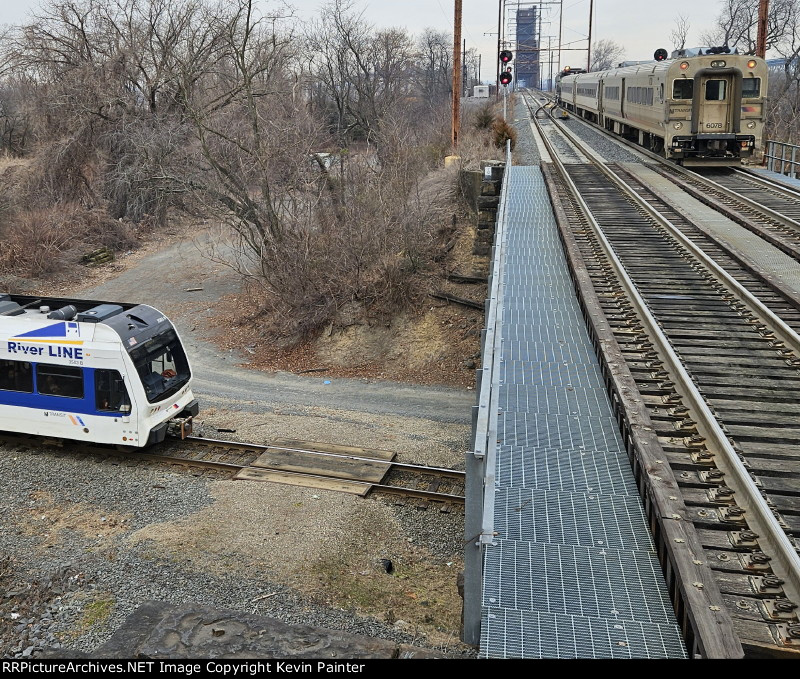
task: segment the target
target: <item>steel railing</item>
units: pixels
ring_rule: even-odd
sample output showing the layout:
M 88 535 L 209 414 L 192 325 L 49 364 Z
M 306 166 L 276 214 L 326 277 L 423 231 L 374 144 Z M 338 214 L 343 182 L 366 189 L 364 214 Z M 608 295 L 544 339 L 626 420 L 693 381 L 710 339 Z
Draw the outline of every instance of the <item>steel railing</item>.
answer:
M 494 542 L 494 502 L 499 383 L 502 342 L 501 336 L 504 287 L 503 279 L 507 228 L 507 209 L 512 159 L 510 141 L 506 145 L 505 167 L 496 219 L 492 261 L 485 315 L 486 326 L 483 332 L 481 367 L 477 375 L 477 405 L 473 408 L 472 449 L 466 455 L 465 524 L 465 550 L 462 639 L 467 644 L 479 647 L 482 610 L 484 550 Z
M 798 179 L 798 172 L 800 164 L 800 146 L 772 140 L 767 140 L 767 147 L 765 155 L 766 166 L 768 170 L 782 174 L 794 179 Z

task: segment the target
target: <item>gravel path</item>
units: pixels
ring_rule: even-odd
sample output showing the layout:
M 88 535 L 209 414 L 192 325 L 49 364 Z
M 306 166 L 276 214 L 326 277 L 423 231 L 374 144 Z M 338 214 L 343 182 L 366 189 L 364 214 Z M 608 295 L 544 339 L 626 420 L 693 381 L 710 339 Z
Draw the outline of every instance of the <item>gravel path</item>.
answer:
M 463 562 L 463 516 L 304 488 L 207 478 L 144 463 L 124 463 L 47 449 L 21 449 L 0 445 L 0 585 L 8 595 L 0 601 L 0 656 L 35 657 L 48 647 L 89 653 L 110 637 L 129 613 L 148 598 L 177 603 L 193 602 L 275 617 L 285 622 L 342 630 L 472 657 L 475 652 L 458 641 L 461 605 L 456 579 Z M 195 243 L 177 243 L 142 259 L 115 277 L 90 288 L 62 292 L 86 298 L 149 303 L 169 314 L 182 334 L 196 373 L 195 392 L 201 403 L 200 428 L 209 435 L 225 428 L 225 437 L 262 443 L 281 437 L 393 450 L 401 461 L 462 468 L 469 437 L 474 391 L 351 379 L 333 380 L 247 370 L 247 351 L 222 353 L 209 342 L 214 302 L 238 288 L 231 271 L 203 257 L 208 235 L 199 235 Z M 380 559 L 392 559 L 395 572 L 387 574 Z

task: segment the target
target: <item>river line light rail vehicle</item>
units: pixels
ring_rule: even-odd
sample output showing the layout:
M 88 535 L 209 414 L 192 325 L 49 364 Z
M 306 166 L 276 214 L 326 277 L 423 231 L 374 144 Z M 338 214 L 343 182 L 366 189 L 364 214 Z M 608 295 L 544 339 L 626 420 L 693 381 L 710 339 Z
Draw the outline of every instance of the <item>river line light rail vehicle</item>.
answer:
M 686 166 L 732 166 L 740 164 L 743 159 L 756 158 L 761 146 L 764 127 L 764 111 L 768 69 L 765 60 L 751 55 L 741 55 L 725 47 L 677 49 L 668 60 L 666 50 L 657 50 L 653 60 L 602 71 L 575 73 L 566 68 L 557 78 L 556 93 L 558 105 L 614 133 Z
M 192 373 L 187 356 L 175 327 L 163 313 L 147 305 L 26 296 L 0 293 L 0 431 L 126 447 L 143 448 L 163 441 L 170 427 L 179 429 L 182 437 L 191 433 L 192 418 L 198 414 L 199 406 L 191 391 Z

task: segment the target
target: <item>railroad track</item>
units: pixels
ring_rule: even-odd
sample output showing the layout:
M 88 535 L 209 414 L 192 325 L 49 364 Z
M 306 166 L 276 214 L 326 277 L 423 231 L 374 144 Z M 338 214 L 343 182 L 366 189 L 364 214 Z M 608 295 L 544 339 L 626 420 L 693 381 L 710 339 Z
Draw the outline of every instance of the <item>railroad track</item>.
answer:
M 668 164 L 662 159 L 661 163 L 654 169 L 678 185 L 691 196 L 712 207 L 743 226 L 798 261 L 800 261 L 800 195 L 753 174 L 739 170 L 714 170 L 690 171 L 680 167 Z
M 368 495 L 389 496 L 415 502 L 421 507 L 435 505 L 442 511 L 449 511 L 451 506 L 464 506 L 465 472 L 451 469 L 395 462 L 392 452 L 291 440 L 280 440 L 266 446 L 235 441 L 190 436 L 183 439 L 171 436 L 159 447 L 152 449 L 119 449 L 52 440 L 47 441 L 58 451 L 74 455 L 121 459 L 131 464 L 153 463 L 193 470 L 198 473 L 209 473 L 239 480 L 279 483 L 356 494 L 364 497 Z M 42 446 L 42 438 L 5 434 L 0 439 L 6 443 L 30 448 Z
M 642 155 L 655 161 L 651 168 L 679 186 L 690 195 L 743 226 L 800 262 L 800 192 L 746 169 L 730 168 L 698 168 L 689 170 L 666 160 L 661 156 L 621 137 L 608 135 L 614 142 L 625 145 Z M 607 131 L 600 126 L 576 116 L 578 121 L 606 135 Z M 525 100 L 533 116 L 531 99 Z
M 637 467 L 649 512 L 657 502 L 672 503 L 676 516 L 693 523 L 704 557 L 695 563 L 709 566 L 747 655 L 797 655 L 800 651 L 800 626 L 797 615 L 800 592 L 800 360 L 797 302 L 711 239 L 619 168 L 598 163 L 589 165 L 559 164 L 558 171 L 544 167 L 565 245 L 571 259 L 577 284 L 584 292 L 584 311 L 592 324 L 610 382 L 628 385 L 617 393 L 621 421 L 630 422 L 637 409 L 653 435 L 648 467 Z M 653 515 L 657 544 L 668 530 L 664 525 L 671 515 Z M 663 482 L 681 494 L 658 498 L 658 488 Z M 662 541 L 658 552 L 668 553 L 670 546 Z
M 283 483 L 353 493 L 365 496 L 372 493 L 386 494 L 430 502 L 463 505 L 465 473 L 457 470 L 396 462 L 392 452 L 291 440 L 280 440 L 267 445 L 261 445 L 191 436 L 183 440 L 177 448 L 181 453 L 180 457 L 153 454 L 153 458 L 176 464 L 230 468 L 237 479 Z M 230 456 L 240 458 L 239 462 L 229 463 Z

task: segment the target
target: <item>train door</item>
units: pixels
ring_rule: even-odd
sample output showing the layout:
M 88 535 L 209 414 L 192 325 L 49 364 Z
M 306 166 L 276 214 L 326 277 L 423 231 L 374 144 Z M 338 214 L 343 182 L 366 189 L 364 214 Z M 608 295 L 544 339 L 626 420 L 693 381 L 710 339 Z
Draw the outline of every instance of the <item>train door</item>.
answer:
M 625 117 L 625 112 L 626 90 L 626 79 L 622 78 L 621 82 L 620 101 L 620 117 L 624 119 Z
M 599 78 L 597 86 L 597 103 L 598 117 L 597 124 L 604 125 L 604 91 L 604 82 L 602 78 Z
M 732 107 L 734 99 L 734 76 L 730 74 L 709 74 L 701 78 L 699 95 L 701 99 L 699 110 L 698 133 L 734 133 L 733 124 L 734 117 Z

